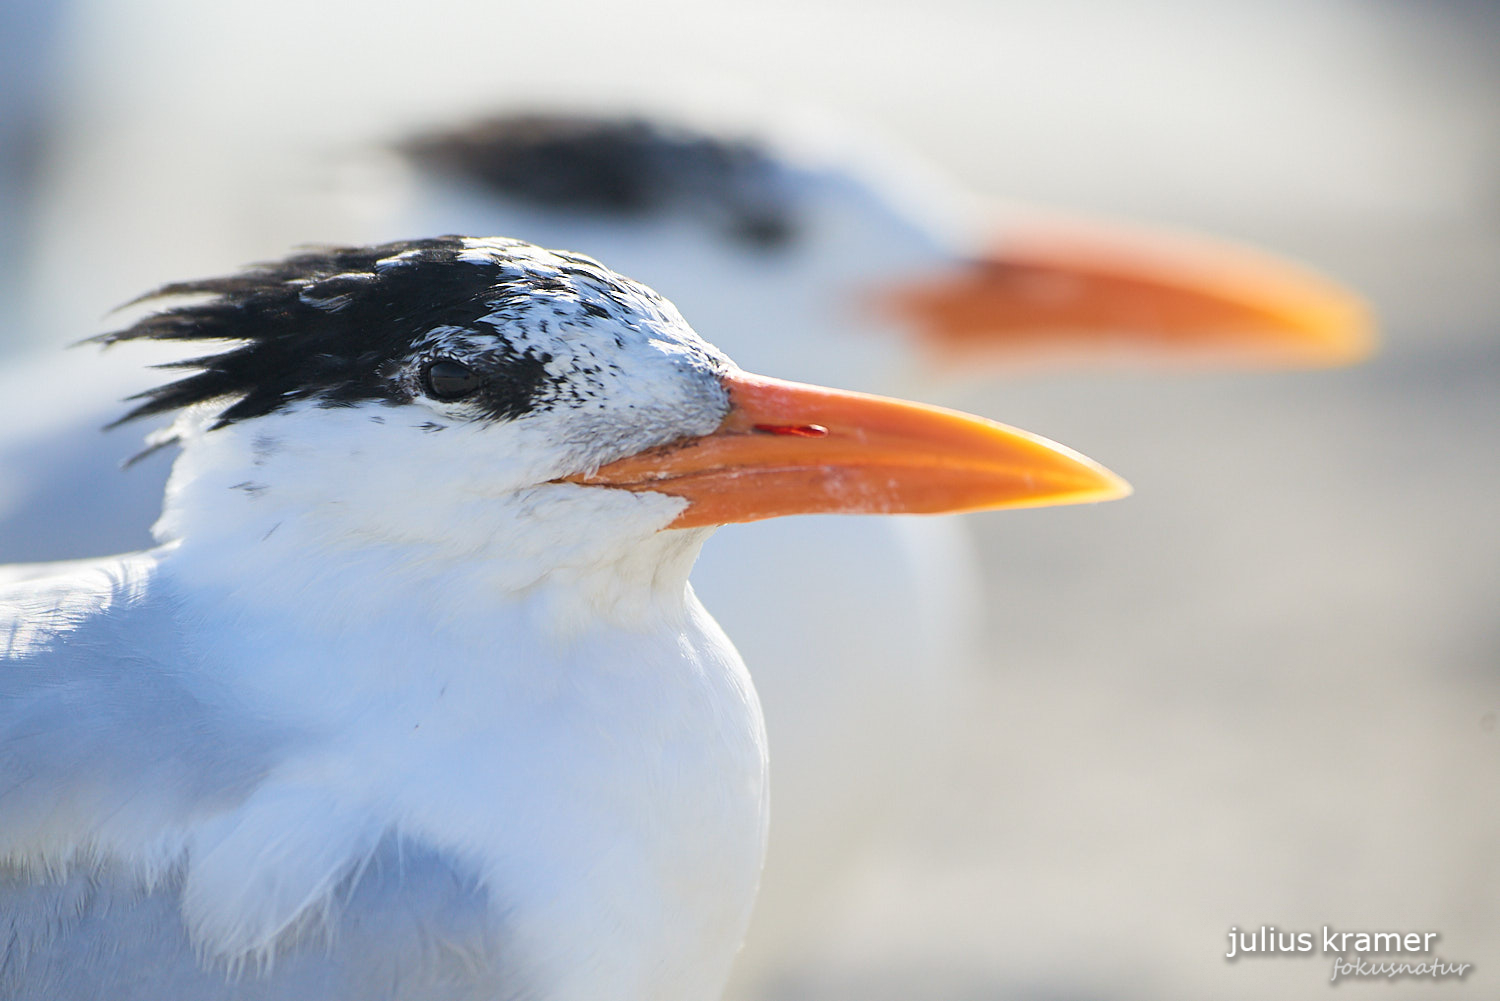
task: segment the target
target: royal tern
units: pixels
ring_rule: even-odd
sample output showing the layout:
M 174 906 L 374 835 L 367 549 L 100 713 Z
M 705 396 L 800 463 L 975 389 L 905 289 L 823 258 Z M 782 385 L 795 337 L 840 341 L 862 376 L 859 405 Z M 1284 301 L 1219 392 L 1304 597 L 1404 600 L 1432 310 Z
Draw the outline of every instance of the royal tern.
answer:
M 0 994 L 12 999 L 475 999 L 700 999 L 717 997 L 747 922 L 761 863 L 767 814 L 763 730 L 753 687 L 736 653 L 687 586 L 688 569 L 712 526 L 806 512 L 929 512 L 1112 499 L 1126 489 L 1114 475 L 1060 446 L 989 422 L 931 408 L 748 375 L 694 334 L 667 300 L 585 257 L 511 240 L 450 237 L 307 253 L 230 277 L 168 286 L 160 295 L 194 297 L 104 339 L 230 342 L 190 362 L 191 374 L 147 392 L 128 417 L 178 413 L 168 433 L 181 441 L 154 550 L 58 566 L 0 591 Z
M 421 135 L 400 146 L 417 170 L 368 198 L 373 226 L 450 226 L 462 221 L 503 222 L 544 237 L 584 237 L 630 261 L 635 273 L 692 309 L 708 309 L 724 321 L 727 348 L 768 369 L 872 391 L 942 377 L 1044 365 L 1243 365 L 1263 367 L 1342 364 L 1363 357 L 1371 347 L 1369 312 L 1356 296 L 1320 275 L 1258 251 L 1205 237 L 1017 209 L 999 211 L 891 150 L 862 149 L 864 163 L 803 138 L 755 139 L 642 118 L 557 114 L 510 114 Z

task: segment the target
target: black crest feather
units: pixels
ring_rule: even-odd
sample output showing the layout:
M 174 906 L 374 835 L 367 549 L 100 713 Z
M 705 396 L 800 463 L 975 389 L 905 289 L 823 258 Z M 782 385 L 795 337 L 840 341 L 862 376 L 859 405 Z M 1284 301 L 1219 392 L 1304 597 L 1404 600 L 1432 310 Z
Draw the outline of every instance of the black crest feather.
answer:
M 776 159 L 760 144 L 715 136 L 637 118 L 617 118 L 559 114 L 523 114 L 490 118 L 463 128 L 420 136 L 402 145 L 402 152 L 424 168 L 454 176 L 496 194 L 546 207 L 636 216 L 676 208 L 701 213 L 737 239 L 766 249 L 784 245 L 795 236 L 795 206 Z
M 295 401 L 313 399 L 323 406 L 344 406 L 366 400 L 405 401 L 387 375 L 390 367 L 410 352 L 413 341 L 437 324 L 472 327 L 491 312 L 509 283 L 521 286 L 524 277 L 462 256 L 467 246 L 461 237 L 447 236 L 358 248 L 340 247 L 314 249 L 234 275 L 168 284 L 140 298 L 136 303 L 184 296 L 209 297 L 151 314 L 127 328 L 90 339 L 105 344 L 129 340 L 236 342 L 222 351 L 162 366 L 197 369 L 194 374 L 132 397 L 142 401 L 114 424 L 216 400 L 227 401 L 213 428 L 264 415 Z M 529 356 L 512 358 L 515 371 L 506 373 L 507 396 L 492 407 L 496 418 L 524 413 L 546 360 Z

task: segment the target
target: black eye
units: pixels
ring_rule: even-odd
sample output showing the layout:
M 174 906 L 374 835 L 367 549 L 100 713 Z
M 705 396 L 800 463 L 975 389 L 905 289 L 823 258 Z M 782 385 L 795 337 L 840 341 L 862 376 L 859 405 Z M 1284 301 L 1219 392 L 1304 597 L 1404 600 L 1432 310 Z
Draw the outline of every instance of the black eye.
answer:
M 444 401 L 455 401 L 470 395 L 480 388 L 484 380 L 481 376 L 466 366 L 456 361 L 444 359 L 432 362 L 425 369 L 423 375 L 424 386 L 429 395 L 436 399 Z

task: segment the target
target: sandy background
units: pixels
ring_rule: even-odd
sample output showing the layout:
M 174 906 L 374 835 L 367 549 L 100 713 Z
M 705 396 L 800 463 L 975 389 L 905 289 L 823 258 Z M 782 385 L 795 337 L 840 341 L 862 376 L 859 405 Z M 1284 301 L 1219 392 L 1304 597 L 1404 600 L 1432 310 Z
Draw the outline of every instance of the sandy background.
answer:
M 300 156 L 513 101 L 728 109 L 768 116 L 814 108 L 916 150 L 980 194 L 1189 226 L 1256 242 L 1313 263 L 1367 293 L 1382 318 L 1385 346 L 1373 363 L 1345 371 L 1269 375 L 1041 377 L 946 390 L 949 401 L 1070 442 L 1130 478 L 1138 493 L 1128 504 L 975 517 L 987 573 L 990 645 L 985 698 L 962 723 L 964 752 L 919 803 L 898 803 L 902 837 L 861 871 L 817 961 L 787 977 L 784 998 L 1108 999 L 1316 997 L 1328 989 L 1325 957 L 1223 960 L 1229 926 L 1441 931 L 1438 954 L 1477 965 L 1464 983 L 1344 984 L 1342 994 L 1493 996 L 1500 979 L 1500 289 L 1500 13 L 1486 2 L 1346 0 L 792 2 L 526 5 L 266 2 L 218 10 L 197 2 L 43 4 L 17 0 L 5 16 L 8 174 L 39 185 L 4 202 L 6 352 L 94 333 L 107 308 L 164 279 L 215 272 L 286 249 L 245 191 L 274 189 Z

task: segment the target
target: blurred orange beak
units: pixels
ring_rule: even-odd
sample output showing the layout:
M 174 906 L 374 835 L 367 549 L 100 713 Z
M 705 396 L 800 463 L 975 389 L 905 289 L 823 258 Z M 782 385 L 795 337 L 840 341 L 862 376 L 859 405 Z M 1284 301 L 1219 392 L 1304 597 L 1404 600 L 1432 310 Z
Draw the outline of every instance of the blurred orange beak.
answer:
M 1370 311 L 1350 291 L 1309 271 L 1248 249 L 1198 238 L 1131 229 L 1052 223 L 1009 232 L 999 250 L 950 274 L 936 275 L 875 293 L 877 309 L 907 325 L 940 362 L 1055 363 L 1175 363 L 1265 367 L 1331 366 L 1357 361 L 1373 349 Z
M 591 474 L 568 477 L 567 482 L 669 494 L 687 499 L 690 504 L 669 527 L 682 528 L 742 522 L 802 513 L 936 513 L 1102 501 L 1127 496 L 1129 485 L 1103 467 L 1057 443 L 980 418 L 912 403 L 736 373 L 723 378 L 732 407 L 719 429 L 708 435 L 676 442 L 613 462 Z

